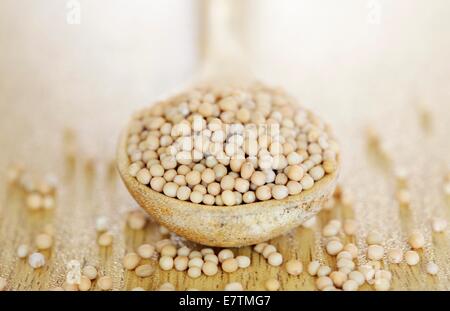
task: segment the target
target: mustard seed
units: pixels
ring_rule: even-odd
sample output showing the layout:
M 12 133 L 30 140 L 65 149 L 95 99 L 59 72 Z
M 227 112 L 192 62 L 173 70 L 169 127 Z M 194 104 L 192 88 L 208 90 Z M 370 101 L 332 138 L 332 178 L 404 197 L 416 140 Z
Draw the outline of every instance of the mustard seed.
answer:
M 357 291 L 359 286 L 357 282 L 351 279 L 347 280 L 342 284 L 342 289 L 345 291 Z
M 130 270 L 132 270 L 136 268 L 139 263 L 141 258 L 140 258 L 138 254 L 132 252 L 125 255 L 122 262 L 125 269 Z
M 209 276 L 213 276 L 217 274 L 218 270 L 217 264 L 213 262 L 209 261 L 205 261 L 203 265 L 202 266 L 202 271 L 205 275 Z
M 203 200 L 203 196 L 200 192 L 196 191 L 192 191 L 189 198 L 190 198 L 190 200 L 194 203 L 201 203 Z
M 35 269 L 39 268 L 44 266 L 46 261 L 45 262 L 45 258 L 42 253 L 36 252 L 34 253 L 32 253 L 28 258 L 28 262 L 31 267 Z
M 155 270 L 153 266 L 149 264 L 145 264 L 138 266 L 135 268 L 135 272 L 138 277 L 142 277 L 142 278 L 151 276 L 154 272 Z
M 27 257 L 29 253 L 29 249 L 27 245 L 24 244 L 20 245 L 17 249 L 17 256 L 22 259 Z
M 168 282 L 165 282 L 167 283 L 163 283 L 159 288 L 159 291 L 174 291 L 176 290 L 174 285 L 172 283 Z
M 367 262 L 367 265 L 371 266 L 375 271 L 381 269 L 381 262 L 378 260 L 371 260 Z
M 308 270 L 307 268 L 308 273 L 312 276 L 316 276 L 320 267 L 320 262 L 318 261 L 311 261 L 308 265 Z
M 191 195 L 191 189 L 189 187 L 185 186 L 182 186 L 177 189 L 176 195 L 179 200 L 185 201 L 189 199 Z
M 333 256 L 338 254 L 343 248 L 344 247 L 342 243 L 340 241 L 332 240 L 328 242 L 326 246 L 326 250 L 328 254 Z
M 289 195 L 289 192 L 287 187 L 283 185 L 275 185 L 272 189 L 272 194 L 273 198 L 277 200 L 281 200 L 285 198 Z
M 173 244 L 169 244 L 162 247 L 162 248 L 160 252 L 161 254 L 161 256 L 175 257 L 177 254 L 177 249 Z
M 186 246 L 181 246 L 183 247 L 178 248 L 177 253 L 178 256 L 188 257 L 191 252 L 191 249 Z
M 353 258 L 351 253 L 347 251 L 343 250 L 344 251 L 339 252 L 336 257 L 337 260 L 345 258 L 345 259 L 352 260 Z
M 438 233 L 442 232 L 446 230 L 448 224 L 446 220 L 442 218 L 433 218 L 432 221 L 432 229 L 433 231 Z
M 241 283 L 237 282 L 233 282 L 226 284 L 224 290 L 227 291 L 243 291 L 243 287 Z
M 287 261 L 285 265 L 287 273 L 294 276 L 300 275 L 303 271 L 303 265 L 301 261 L 300 260 L 292 259 L 288 261 Z
M 404 255 L 405 260 L 408 265 L 413 266 L 418 264 L 420 260 L 420 258 L 417 252 L 415 251 L 407 251 Z
M 353 259 L 355 259 L 358 255 L 358 249 L 356 245 L 352 243 L 349 243 L 344 246 L 344 250 L 350 253 Z
M 205 263 L 206 261 L 210 261 L 216 264 L 216 266 L 219 262 L 219 261 L 218 257 L 214 254 L 206 254 L 203 259 L 204 259 Z
M 387 252 L 387 256 L 390 263 L 397 264 L 403 261 L 403 253 L 401 249 L 395 248 L 393 249 L 392 249 Z
M 218 254 L 218 258 L 220 263 L 221 263 L 228 259 L 233 258 L 234 258 L 234 253 L 229 249 L 222 249 Z
M 314 183 L 314 179 L 308 174 L 306 174 L 300 181 L 300 183 L 302 187 L 302 189 L 307 190 L 313 187 Z
M 270 255 L 271 254 L 277 252 L 277 250 L 275 246 L 270 244 L 265 246 L 262 252 L 263 257 L 267 259 Z
M 304 171 L 302 167 L 298 165 L 292 165 L 287 167 L 286 173 L 289 179 L 293 181 L 301 181 L 304 175 Z
M 174 260 L 174 264 L 175 270 L 180 271 L 184 271 L 188 268 L 188 264 L 189 260 L 187 256 L 176 256 Z
M 146 168 L 143 168 L 139 170 L 136 175 L 136 179 L 142 184 L 146 185 L 149 184 L 151 177 L 150 171 Z
M 372 266 L 368 265 L 362 265 L 358 267 L 358 271 L 362 273 L 366 281 L 369 282 L 374 278 L 375 274 L 375 270 Z
M 90 265 L 86 265 L 82 270 L 82 274 L 90 280 L 94 280 L 96 279 L 98 274 L 97 270 L 94 266 Z
M 138 247 L 137 252 L 139 256 L 145 259 L 148 259 L 152 257 L 155 252 L 155 248 L 153 245 L 147 244 L 143 244 Z
M 322 290 L 328 287 L 333 287 L 333 282 L 330 277 L 325 276 L 321 276 L 316 279 L 316 285 L 319 290 Z
M 99 232 L 104 232 L 108 230 L 109 228 L 109 220 L 107 217 L 103 216 L 96 218 L 96 230 Z
M 311 228 L 315 227 L 315 226 L 317 222 L 317 217 L 315 216 L 313 216 L 311 217 L 302 223 L 302 227 L 311 229 Z
M 320 265 L 320 266 L 317 271 L 317 276 L 321 277 L 326 276 L 328 276 L 331 272 L 331 268 L 329 266 L 325 265 Z
M 110 246 L 111 245 L 113 241 L 113 237 L 111 233 L 107 232 L 103 233 L 99 236 L 97 241 L 99 246 L 106 247 Z
M 113 283 L 112 278 L 108 276 L 102 276 L 97 280 L 97 284 L 100 289 L 104 291 L 107 291 L 112 289 Z
M 264 201 L 269 200 L 272 196 L 270 187 L 265 185 L 266 186 L 261 186 L 256 189 L 256 198 L 259 200 Z
M 78 285 L 78 289 L 81 291 L 86 291 L 90 290 L 92 282 L 91 281 L 89 278 L 83 275 L 80 277 L 80 281 Z
M 366 238 L 367 245 L 373 245 L 377 244 L 380 245 L 383 243 L 383 239 L 380 233 L 379 233 L 375 231 L 370 231 Z
M 346 283 L 348 279 L 347 274 L 346 274 L 341 271 L 332 271 L 329 276 L 332 280 L 335 287 L 339 288 L 343 288 L 344 283 Z M 345 288 L 344 289 L 345 291 Z
M 239 268 L 244 268 L 244 269 L 249 267 L 251 263 L 251 261 L 249 257 L 240 255 L 240 256 L 235 257 Z
M 235 205 L 236 201 L 236 198 L 233 192 L 234 191 L 228 190 L 224 190 L 226 191 L 223 191 L 221 196 L 224 204 L 230 206 Z
M 42 201 L 42 207 L 45 209 L 50 210 L 48 209 L 53 209 L 55 205 L 55 197 L 54 199 L 53 195 L 44 195 Z
M 197 251 L 191 251 L 189 255 L 188 254 L 189 259 L 197 258 L 197 257 L 201 259 L 202 257 L 202 256 L 201 252 Z
M 339 269 L 346 268 L 350 269 L 351 272 L 355 267 L 355 263 L 352 260 L 352 259 L 345 258 L 341 258 L 337 260 L 336 264 Z
M 436 275 L 439 271 L 439 268 L 437 264 L 433 262 L 428 262 L 426 266 L 426 270 L 428 274 L 432 275 Z
M 166 256 L 161 256 L 159 260 L 159 265 L 161 269 L 167 271 L 172 269 L 174 265 L 174 261 L 172 257 Z
M 53 237 L 45 233 L 41 233 L 43 234 L 38 234 L 35 239 L 35 242 L 37 249 L 41 250 L 45 250 L 50 248 L 51 247 L 53 243 Z
M 210 254 L 214 254 L 214 250 L 211 248 L 202 248 L 200 251 L 203 256 Z
M 204 262 L 202 258 L 200 257 L 194 257 L 189 260 L 188 265 L 190 267 L 196 267 L 200 268 L 202 267 Z
M 309 170 L 309 173 L 313 180 L 316 181 L 320 180 L 325 174 L 325 172 L 322 166 L 318 165 L 320 166 L 316 166 Z
M 390 286 L 390 281 L 386 279 L 382 278 L 375 280 L 374 285 L 376 291 L 387 291 L 389 290 L 391 285 Z
M 202 273 L 201 268 L 193 266 L 189 268 L 187 273 L 190 278 L 195 278 L 193 279 L 200 277 Z
M 268 244 L 266 243 L 260 243 L 256 245 L 255 245 L 253 249 L 256 252 L 260 254 L 262 254 L 263 251 Z
M 177 196 L 178 185 L 176 183 L 172 182 L 167 182 L 163 187 L 163 192 L 166 196 L 171 197 L 173 198 Z
M 328 224 L 323 227 L 322 232 L 323 236 L 328 237 L 336 236 L 339 232 L 339 227 L 336 226 L 331 224 Z
M 269 279 L 265 282 L 265 288 L 269 291 L 277 291 L 280 287 L 280 283 L 277 279 L 273 278 Z
M 424 247 L 425 243 L 425 238 L 421 232 L 415 231 L 409 237 L 408 242 L 413 249 L 419 249 Z
M 229 258 L 223 261 L 221 266 L 223 271 L 229 273 L 235 272 L 238 268 L 238 263 L 236 259 L 232 258 Z
M 348 279 L 351 280 L 355 281 L 357 283 L 358 287 L 363 285 L 365 282 L 365 278 L 363 274 L 359 271 L 355 270 L 356 271 L 351 271 L 348 275 Z
M 139 211 L 133 211 L 129 213 L 127 217 L 127 224 L 130 229 L 135 230 L 142 230 L 145 226 L 147 222 L 146 216 L 141 212 Z
M 367 250 L 367 255 L 369 259 L 378 261 L 382 259 L 384 255 L 384 249 L 382 246 L 378 245 L 370 245 Z
M 411 196 L 409 191 L 406 189 L 401 189 L 397 192 L 396 196 L 398 201 L 401 205 L 407 205 L 409 204 L 411 200 Z
M 377 270 L 375 273 L 375 279 L 379 279 L 382 278 L 386 279 L 390 281 L 392 280 L 392 273 L 390 271 L 386 270 Z
M 28 195 L 26 199 L 26 204 L 29 209 L 34 210 L 40 209 L 43 205 L 43 197 L 38 193 L 32 193 Z

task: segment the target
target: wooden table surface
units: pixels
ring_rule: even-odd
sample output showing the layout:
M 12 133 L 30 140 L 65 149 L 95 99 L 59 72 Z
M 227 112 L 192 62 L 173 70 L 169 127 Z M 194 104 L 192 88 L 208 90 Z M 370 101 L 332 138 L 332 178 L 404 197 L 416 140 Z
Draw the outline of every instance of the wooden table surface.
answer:
M 191 288 L 207 290 L 221 290 L 229 281 L 239 281 L 248 289 L 264 289 L 264 281 L 274 276 L 280 280 L 282 290 L 314 290 L 314 278 L 305 273 L 297 277 L 288 275 L 284 268 L 270 267 L 264 258 L 249 247 L 234 249 L 235 254 L 251 256 L 252 267 L 229 274 L 220 272 L 214 277 L 203 276 L 195 280 L 188 277 L 185 272 L 167 272 L 159 270 L 152 276 L 147 278 L 136 277 L 134 272 L 124 270 L 120 261 L 126 252 L 134 250 L 144 242 L 154 242 L 161 238 L 157 225 L 151 222 L 143 231 L 133 231 L 126 227 L 125 218 L 128 211 L 136 207 L 115 171 L 113 158 L 109 157 L 106 161 L 83 156 L 82 150 L 77 152 L 77 159 L 73 162 L 64 157 L 64 146 L 56 141 L 51 143 L 62 148 L 54 160 L 40 159 L 44 165 L 37 167 L 29 166 L 29 171 L 43 173 L 43 167 L 50 167 L 59 179 L 56 209 L 49 211 L 30 211 L 25 206 L 23 189 L 7 185 L 3 173 L 2 182 L 0 237 L 0 275 L 7 278 L 9 290 L 45 290 L 63 284 L 67 271 L 66 264 L 72 259 L 98 266 L 102 274 L 113 276 L 115 289 L 129 289 L 139 286 L 152 291 L 166 281 L 173 283 L 179 291 Z M 418 266 L 410 267 L 403 263 L 399 265 L 390 265 L 383 261 L 383 266 L 393 272 L 392 289 L 399 290 L 449 289 L 450 283 L 448 272 L 450 265 L 448 260 L 450 243 L 448 233 L 431 233 L 429 226 L 430 217 L 436 213 L 447 218 L 449 206 L 437 182 L 434 186 L 412 178 L 410 186 L 413 190 L 413 202 L 409 208 L 399 207 L 394 198 L 394 191 L 390 189 L 393 179 L 390 168 L 367 149 L 362 148 L 361 156 L 365 159 L 375 158 L 373 162 L 366 162 L 367 167 L 354 167 L 366 171 L 348 178 L 348 185 L 343 181 L 343 188 L 354 193 L 354 204 L 347 206 L 337 203 L 332 210 L 322 211 L 319 215 L 317 224 L 313 229 L 299 228 L 286 235 L 272 241 L 286 259 L 294 257 L 299 258 L 305 265 L 314 258 L 331 266 L 335 266 L 335 259 L 324 252 L 320 227 L 330 219 L 354 218 L 360 222 L 357 237 L 347 237 L 341 234 L 344 241 L 356 243 L 362 250 L 366 247 L 364 238 L 369 228 L 378 230 L 385 236 L 387 248 L 398 245 L 407 250 L 405 236 L 414 227 L 426 233 L 427 245 L 424 251 L 420 251 L 421 262 Z M 15 253 L 17 246 L 23 243 L 33 245 L 33 238 L 48 224 L 52 224 L 55 230 L 55 243 L 51 250 L 44 252 L 48 263 L 41 269 L 33 270 L 25 260 L 18 259 Z M 99 247 L 96 242 L 95 218 L 101 215 L 110 217 L 114 241 L 112 247 Z M 431 276 L 425 273 L 425 265 L 428 260 L 434 260 L 440 267 L 439 276 Z M 415 161 L 420 178 L 428 180 L 433 171 L 425 171 L 420 156 Z M 423 205 L 440 203 L 431 211 Z M 366 259 L 362 251 L 357 261 L 362 264 Z M 368 291 L 372 287 L 366 284 L 361 288 Z M 175 237 L 176 241 L 192 245 Z M 430 156 L 425 155 L 425 162 L 429 162 Z M 436 187 L 430 193 L 429 187 Z
M 133 111 L 188 79 L 195 66 L 194 48 L 189 47 L 189 26 L 177 30 L 169 25 L 173 19 L 190 26 L 190 20 L 176 10 L 166 16 L 169 23 L 139 15 L 136 24 L 134 15 L 123 12 L 120 26 L 109 22 L 114 14 L 105 15 L 100 7 L 83 2 L 86 16 L 80 26 L 67 26 L 60 15 L 58 1 L 48 1 L 48 6 L 37 6 L 33 10 L 10 0 L 0 3 L 0 20 L 9 27 L 0 27 L 0 151 L 0 276 L 7 279 L 7 290 L 46 290 L 63 284 L 67 271 L 66 264 L 72 259 L 97 266 L 103 275 L 113 276 L 115 290 L 125 290 L 140 286 L 152 291 L 168 280 L 179 290 L 190 288 L 219 291 L 229 281 L 239 281 L 248 289 L 263 289 L 267 278 L 278 277 L 282 290 L 314 290 L 314 279 L 304 272 L 299 277 L 289 276 L 283 268 L 272 267 L 249 247 L 234 249 L 234 253 L 251 256 L 252 266 L 231 274 L 219 273 L 213 277 L 188 278 L 184 272 L 165 272 L 158 269 L 152 277 L 138 279 L 133 272 L 125 271 L 121 263 L 124 254 L 144 242 L 154 242 L 161 238 L 157 226 L 151 223 L 143 231 L 132 231 L 125 226 L 125 216 L 131 210 L 139 208 L 129 195 L 114 169 L 114 153 L 119 131 Z M 306 105 L 331 123 L 341 143 L 343 164 L 339 184 L 354 198 L 351 206 L 336 205 L 332 210 L 321 212 L 314 229 L 299 228 L 272 241 L 287 260 L 297 256 L 305 265 L 314 258 L 335 267 L 335 259 L 324 253 L 321 226 L 330 219 L 356 218 L 358 229 L 356 237 L 341 236 L 343 240 L 355 243 L 361 249 L 356 263 L 365 263 L 366 235 L 371 230 L 379 231 L 384 236 L 386 248 L 397 247 L 408 250 L 407 237 L 412 230 L 421 230 L 426 238 L 426 246 L 420 253 L 420 264 L 412 268 L 405 264 L 391 265 L 383 260 L 383 266 L 393 272 L 392 290 L 450 290 L 450 238 L 448 229 L 442 233 L 433 233 L 430 228 L 430 218 L 437 216 L 450 220 L 450 201 L 443 191 L 444 178 L 450 167 L 450 105 L 448 55 L 450 48 L 447 23 L 438 29 L 431 27 L 417 4 L 407 13 L 416 16 L 407 20 L 422 21 L 407 42 L 403 40 L 414 25 L 404 24 L 406 20 L 393 18 L 376 30 L 369 24 L 363 37 L 353 33 L 361 46 L 347 45 L 354 54 L 330 49 L 327 53 L 316 53 L 314 44 L 301 47 L 291 45 L 295 52 L 277 48 L 278 31 L 270 32 L 262 18 L 259 27 L 266 30 L 265 43 L 257 45 L 261 55 L 252 61 L 258 77 L 285 87 Z M 59 178 L 55 210 L 31 212 L 25 207 L 23 191 L 6 183 L 6 169 L 15 161 L 23 162 L 30 173 L 40 176 L 50 173 Z M 48 224 L 53 224 L 55 241 L 51 250 L 44 252 L 48 262 L 42 269 L 34 270 L 15 254 L 17 247 L 24 243 L 33 246 L 33 238 Z M 396 184 L 393 172 L 400 166 L 407 169 L 412 202 L 408 208 L 400 207 L 395 198 Z M 99 216 L 108 216 L 115 241 L 111 247 L 99 247 L 96 243 L 95 219 Z M 365 128 L 371 124 L 379 134 L 389 161 L 367 146 Z M 76 135 L 76 157 L 73 163 L 66 160 L 63 139 L 65 128 L 72 128 Z M 436 277 L 424 273 L 427 261 L 435 261 L 441 269 Z M 182 44 L 156 36 L 160 32 L 168 33 L 167 38 L 184 38 L 184 49 L 176 49 Z M 334 19 L 329 21 L 343 38 L 349 34 Z M 286 18 L 298 32 L 309 27 L 299 26 L 289 14 Z M 439 47 L 421 39 L 432 37 L 440 41 Z M 128 36 L 121 36 L 116 30 L 126 26 Z M 297 39 L 297 32 L 287 32 L 286 38 Z M 305 57 L 303 62 L 294 57 L 297 52 Z M 394 43 L 398 54 L 389 52 Z M 157 39 L 160 45 L 156 50 L 153 44 Z M 364 285 L 362 290 L 370 290 L 372 286 Z M 19 10 L 23 19 L 14 17 Z M 441 7 L 449 4 L 445 1 L 439 1 Z

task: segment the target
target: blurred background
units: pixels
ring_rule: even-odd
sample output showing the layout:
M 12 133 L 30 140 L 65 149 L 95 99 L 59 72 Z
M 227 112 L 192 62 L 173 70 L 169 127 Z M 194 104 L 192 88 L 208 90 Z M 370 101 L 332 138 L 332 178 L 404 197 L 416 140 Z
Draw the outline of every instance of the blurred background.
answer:
M 86 147 L 113 152 L 118 132 L 132 112 L 160 97 L 180 88 L 198 72 L 202 57 L 202 32 L 206 31 L 200 12 L 207 1 L 183 0 L 78 0 L 1 0 L 0 6 L 0 145 L 5 146 L 6 140 L 13 136 L 16 143 L 3 150 L 3 156 L 14 158 L 20 153 L 46 154 L 41 145 L 41 140 L 55 141 L 59 128 L 68 126 L 79 130 L 80 135 L 87 135 Z M 342 0 L 291 1 L 248 0 L 235 2 L 242 14 L 232 13 L 239 23 L 238 33 L 249 67 L 257 78 L 267 83 L 284 87 L 307 106 L 320 113 L 335 126 L 350 126 L 350 122 L 363 122 L 389 113 L 399 105 L 409 107 L 418 102 L 448 106 L 450 74 L 450 19 L 450 2 L 446 0 Z

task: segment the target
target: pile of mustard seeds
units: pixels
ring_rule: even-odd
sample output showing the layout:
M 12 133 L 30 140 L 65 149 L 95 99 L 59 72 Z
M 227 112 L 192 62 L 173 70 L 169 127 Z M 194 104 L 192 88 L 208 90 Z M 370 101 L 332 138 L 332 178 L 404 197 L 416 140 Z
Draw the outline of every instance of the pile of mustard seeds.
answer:
M 130 163 L 128 172 L 141 183 L 156 191 L 180 200 L 209 205 L 225 205 L 230 206 L 273 199 L 281 200 L 290 195 L 296 195 L 312 187 L 326 175 L 336 171 L 339 148 L 327 125 L 315 115 L 299 105 L 296 101 L 281 90 L 269 88 L 260 84 L 256 84 L 243 88 L 215 86 L 208 85 L 195 88 L 152 106 L 137 113 L 129 125 L 127 148 Z

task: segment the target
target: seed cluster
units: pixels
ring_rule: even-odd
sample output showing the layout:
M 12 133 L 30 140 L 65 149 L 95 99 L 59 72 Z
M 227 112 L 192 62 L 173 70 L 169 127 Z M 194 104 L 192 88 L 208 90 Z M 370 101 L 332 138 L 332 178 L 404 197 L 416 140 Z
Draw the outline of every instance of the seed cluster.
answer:
M 78 291 L 89 291 L 95 286 L 102 291 L 108 291 L 112 289 L 113 285 L 113 280 L 111 276 L 105 275 L 101 275 L 96 266 L 89 264 L 87 264 L 82 267 L 80 275 L 79 280 L 69 280 L 69 271 L 67 274 L 66 281 L 61 288 L 53 288 L 53 290 Z M 81 263 L 75 259 L 70 262 L 75 266 L 81 267 Z
M 310 112 L 299 106 L 295 101 L 280 90 L 270 89 L 261 85 L 254 85 L 247 88 L 204 86 L 196 88 L 137 113 L 130 124 L 127 145 L 127 151 L 130 162 L 128 172 L 141 183 L 156 191 L 180 200 L 209 205 L 225 205 L 229 206 L 273 199 L 280 200 L 308 189 L 327 174 L 333 173 L 337 169 L 338 145 L 332 137 L 326 124 Z
M 409 206 L 409 205 L 411 201 L 411 194 L 408 188 L 408 173 L 406 169 L 402 167 L 396 167 L 394 170 L 394 175 L 397 181 L 397 187 L 396 198 L 400 206 L 404 206 L 405 207 Z
M 34 238 L 34 252 L 30 252 L 30 247 L 26 244 L 22 244 L 17 247 L 16 253 L 18 258 L 23 259 L 28 258 L 28 262 L 30 266 L 34 269 L 38 269 L 44 266 L 46 262 L 46 258 L 42 252 L 50 249 L 53 245 L 54 240 L 53 235 L 54 231 L 52 225 L 45 225 L 41 233 L 37 234 Z
M 266 258 L 268 263 L 272 266 L 280 266 L 283 262 L 283 258 L 282 254 L 278 252 L 276 247 L 274 245 L 266 243 L 261 243 L 254 246 L 254 251 L 260 254 L 265 258 Z
M 334 290 L 355 291 L 365 283 L 373 285 L 375 290 L 389 290 L 391 282 L 392 274 L 387 270 L 382 270 L 380 262 L 384 255 L 383 238 L 378 232 L 372 231 L 367 235 L 366 240 L 368 247 L 366 256 L 369 261 L 365 264 L 357 266 L 354 260 L 359 256 L 359 251 L 355 244 L 351 243 L 343 244 L 341 240 L 338 236 L 341 232 L 342 227 L 345 234 L 351 237 L 355 233 L 353 223 L 350 230 L 338 220 L 332 218 L 323 228 L 322 232 L 325 239 L 325 248 L 328 255 L 336 257 L 336 266 L 337 270 L 333 271 L 329 266 L 322 264 L 318 261 L 311 261 L 306 269 L 311 276 L 317 276 L 316 285 L 319 290 L 326 291 Z
M 10 185 L 18 186 L 21 190 L 25 192 L 25 206 L 31 210 L 49 210 L 54 208 L 56 203 L 57 178 L 53 175 L 47 175 L 43 177 L 37 178 L 30 173 L 23 164 L 17 163 L 10 166 L 7 173 L 7 178 Z

